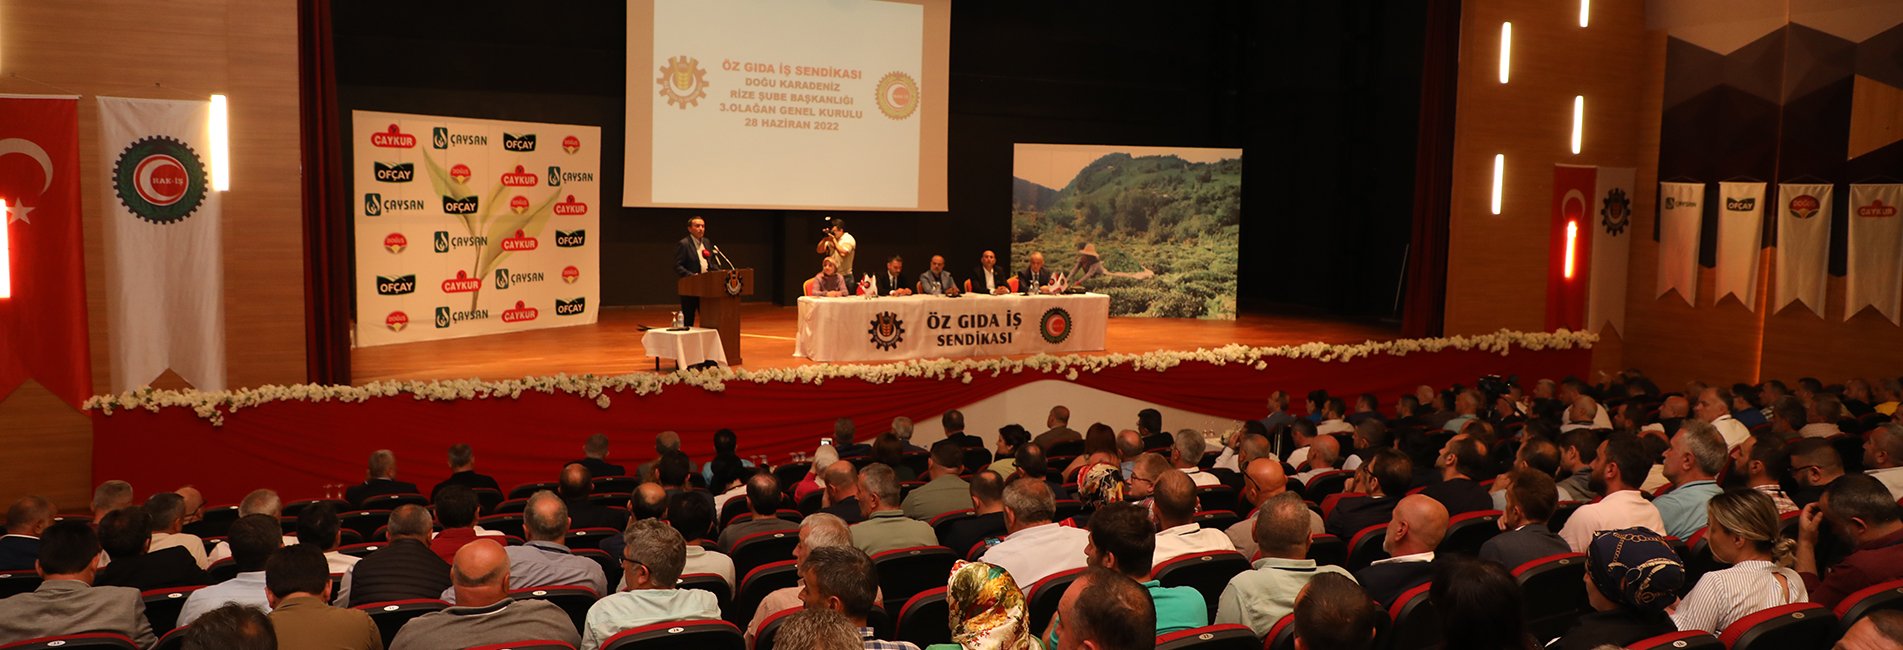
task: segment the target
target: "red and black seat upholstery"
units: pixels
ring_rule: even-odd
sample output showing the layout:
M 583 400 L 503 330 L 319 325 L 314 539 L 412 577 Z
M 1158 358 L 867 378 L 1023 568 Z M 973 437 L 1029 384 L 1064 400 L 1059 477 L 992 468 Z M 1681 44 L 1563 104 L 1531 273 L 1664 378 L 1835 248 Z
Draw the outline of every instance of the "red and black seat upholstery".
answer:
M 603 494 L 618 493 L 627 494 L 632 492 L 640 485 L 640 481 L 637 477 L 621 476 L 604 476 L 591 478 L 591 494 Z M 626 501 L 625 497 L 622 501 Z
M 1289 614 L 1280 618 L 1272 627 L 1268 635 L 1264 640 L 1263 650 L 1295 650 L 1295 629 L 1293 624 L 1294 620 L 1293 614 Z
M 512 500 L 519 499 L 526 499 L 538 491 L 545 490 L 552 491 L 556 491 L 560 488 L 557 482 L 533 482 L 527 483 L 519 484 L 510 489 L 507 494 L 508 499 Z
M 1315 561 L 1318 566 L 1341 566 L 1346 562 L 1347 552 L 1347 547 L 1344 541 L 1332 534 L 1313 534 L 1311 539 L 1307 558 Z
M 359 507 L 366 509 L 379 509 L 392 510 L 403 505 L 411 505 L 426 506 L 430 505 L 428 497 L 417 493 L 398 493 L 379 495 L 365 498 Z
M 943 544 L 947 528 L 956 523 L 976 516 L 975 511 L 971 510 L 956 510 L 941 513 L 930 518 L 928 522 L 934 529 L 935 536 Z
M 1717 638 L 1703 631 L 1693 630 L 1674 632 L 1645 639 L 1625 646 L 1627 650 L 1725 650 L 1724 643 Z
M 1587 560 L 1585 555 L 1577 553 L 1565 553 L 1532 560 L 1513 569 L 1512 574 L 1522 587 L 1527 629 L 1538 638 L 1551 639 L 1559 636 L 1571 628 L 1580 615 L 1591 609 L 1582 585 L 1586 569 Z
M 759 566 L 775 562 L 793 559 L 793 549 L 799 544 L 799 533 L 797 529 L 761 532 L 745 536 L 735 541 L 728 554 L 734 563 L 736 575 L 744 575 Z
M 1495 510 L 1487 510 L 1462 513 L 1451 518 L 1443 540 L 1436 550 L 1439 553 L 1458 554 L 1472 557 L 1478 556 L 1481 546 L 1500 532 L 1498 522 L 1502 512 Z
M 1220 594 L 1233 577 L 1252 568 L 1249 560 L 1236 551 L 1213 551 L 1184 555 L 1169 559 L 1153 567 L 1153 577 L 1167 587 L 1189 586 L 1201 593 L 1207 605 L 1209 620 L 1214 620 Z
M 575 650 L 576 647 L 564 641 L 554 640 L 525 640 L 518 642 L 486 645 L 473 647 L 465 650 Z
M 1706 528 L 1700 528 L 1685 539 L 1686 554 L 1682 556 L 1686 574 L 1685 579 L 1678 593 L 1681 597 L 1688 594 L 1700 579 L 1706 574 L 1725 569 L 1727 565 L 1717 560 L 1711 551 Z
M 33 568 L 24 570 L 0 571 L 0 598 L 35 591 L 43 581 L 42 577 Z
M 1248 627 L 1234 624 L 1218 624 L 1174 632 L 1156 637 L 1155 646 L 1158 650 L 1259 650 L 1263 647 L 1261 642 Z
M 1367 496 L 1365 493 L 1361 493 L 1337 492 L 1321 498 L 1318 503 L 1319 513 L 1326 520 L 1334 511 L 1342 501 L 1353 498 Z M 1315 501 L 1315 499 L 1310 499 L 1310 501 Z
M 1731 650 L 1828 650 L 1835 641 L 1837 621 L 1828 608 L 1813 603 L 1797 603 L 1764 610 L 1740 619 L 1725 628 L 1718 638 Z
M 178 627 L 163 634 L 150 650 L 183 650 L 185 637 L 190 627 L 191 626 Z
M 1388 610 L 1391 623 L 1376 645 L 1385 650 L 1424 650 L 1439 647 L 1441 640 L 1437 610 L 1427 595 L 1432 583 L 1424 583 L 1398 595 Z
M 961 556 L 942 546 L 922 546 L 884 551 L 872 556 L 872 561 L 876 569 L 880 588 L 883 592 L 883 608 L 888 612 L 898 612 L 912 596 L 937 587 L 945 586 L 953 565 Z
M 1232 512 L 1238 510 L 1238 495 L 1235 488 L 1225 485 L 1200 486 L 1196 491 L 1199 503 L 1199 510 L 1206 511 L 1224 510 Z
M 1566 521 L 1581 507 L 1591 502 L 1585 501 L 1560 501 L 1556 506 L 1553 514 L 1547 521 L 1548 530 L 1555 531 L 1563 530 Z
M 698 650 L 747 650 L 741 630 L 733 624 L 722 620 L 706 619 L 669 622 L 638 627 L 621 632 L 604 640 L 600 647 L 604 650 L 672 650 L 682 648 L 694 648 Z
M 570 530 L 565 537 L 564 545 L 571 549 L 591 549 L 598 548 L 603 539 L 620 535 L 621 531 L 611 528 L 582 528 Z
M 731 603 L 733 595 L 733 589 L 722 575 L 710 573 L 697 573 L 681 575 L 676 587 L 683 589 L 696 589 L 709 592 L 716 596 L 720 609 L 724 612 Z
M 742 575 L 733 605 L 723 610 L 725 617 L 740 626 L 750 623 L 755 611 L 767 595 L 779 589 L 798 586 L 799 576 L 793 559 L 762 565 Z
M 1387 524 L 1377 524 L 1356 532 L 1349 542 L 1347 559 L 1344 567 L 1350 571 L 1356 571 L 1369 566 L 1372 562 L 1389 557 L 1384 547 Z
M 619 584 L 622 576 L 622 566 L 620 558 L 597 548 L 571 549 L 572 554 L 592 560 L 603 569 L 607 588 L 611 591 Z
M 1240 522 L 1242 518 L 1233 511 L 1225 509 L 1217 510 L 1204 510 L 1194 514 L 1193 521 L 1203 528 L 1224 531 Z
M 201 585 L 184 587 L 150 590 L 142 592 L 145 614 L 155 635 L 164 635 L 177 627 L 177 620 L 184 603 L 191 593 L 203 588 Z
M 199 520 L 185 525 L 182 532 L 203 537 L 227 537 L 231 525 L 239 516 L 239 507 L 235 505 L 206 506 L 202 511 Z M 346 502 L 343 507 L 339 508 L 339 512 L 350 509 Z
M 1037 581 L 1024 592 L 1032 630 L 1037 631 L 1046 629 L 1056 612 L 1062 596 L 1082 573 L 1085 569 L 1079 568 L 1053 574 Z
M 390 511 L 386 509 L 356 509 L 339 513 L 340 527 L 358 532 L 361 538 L 382 540 L 373 536 L 379 529 L 387 525 L 390 515 Z
M 499 505 L 505 500 L 505 495 L 498 489 L 477 487 L 479 488 L 471 488 L 471 492 L 478 498 L 479 514 L 494 514 Z
M 571 619 L 578 630 L 585 629 L 586 616 L 589 610 L 599 598 L 599 594 L 589 587 L 567 585 L 565 586 L 546 586 L 510 590 L 510 596 L 517 600 L 542 600 L 560 607 Z
M 507 513 L 480 517 L 477 522 L 478 526 L 488 530 L 500 532 L 505 535 L 517 537 L 525 537 L 524 522 L 524 515 L 520 513 Z
M 386 649 L 403 625 L 414 618 L 450 607 L 447 602 L 437 599 L 410 599 L 357 605 L 353 608 L 367 613 L 379 628 Z
M 280 514 L 285 517 L 297 518 L 305 510 L 320 504 L 328 504 L 332 507 L 334 512 L 344 512 L 352 509 L 351 505 L 346 501 L 339 499 L 305 499 L 286 503 L 280 509 Z
M 756 632 L 753 646 L 753 650 L 775 650 L 777 641 L 777 633 L 786 618 L 802 611 L 803 607 L 793 607 L 769 614 L 761 622 Z
M 824 504 L 825 490 L 816 490 L 798 499 L 796 509 L 804 515 L 810 515 L 817 512 Z
M 211 563 L 206 570 L 209 582 L 215 584 L 224 582 L 233 578 L 239 573 L 235 558 L 227 557 Z
M 1354 472 L 1347 470 L 1336 470 L 1318 474 L 1305 482 L 1304 495 L 1310 500 L 1324 499 L 1328 496 L 1341 492 L 1348 480 L 1353 477 Z
M 387 544 L 382 542 L 373 542 L 341 546 L 335 549 L 336 552 L 346 555 L 359 558 L 367 557 L 372 554 L 383 548 Z
M 947 624 L 949 617 L 949 607 L 946 587 L 939 587 L 919 593 L 909 599 L 899 611 L 897 622 L 897 638 L 917 645 L 922 648 L 935 644 L 952 643 L 951 632 Z
M 136 645 L 131 639 L 121 634 L 113 633 L 84 633 L 24 640 L 0 645 L 0 650 L 52 649 L 67 650 L 140 650 L 140 646 Z
M 1903 610 L 1903 579 L 1876 584 L 1848 595 L 1832 610 L 1839 622 L 1839 634 L 1846 632 L 1859 620 L 1870 613 L 1883 610 Z

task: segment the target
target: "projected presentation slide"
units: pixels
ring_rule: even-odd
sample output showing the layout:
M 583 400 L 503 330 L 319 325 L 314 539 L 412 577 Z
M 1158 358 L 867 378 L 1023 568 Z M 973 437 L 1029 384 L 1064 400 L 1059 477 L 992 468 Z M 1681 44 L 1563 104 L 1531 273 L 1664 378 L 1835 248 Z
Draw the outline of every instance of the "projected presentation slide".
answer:
M 632 207 L 683 207 L 941 211 L 946 209 L 946 143 L 950 0 L 628 0 L 626 157 L 623 204 Z

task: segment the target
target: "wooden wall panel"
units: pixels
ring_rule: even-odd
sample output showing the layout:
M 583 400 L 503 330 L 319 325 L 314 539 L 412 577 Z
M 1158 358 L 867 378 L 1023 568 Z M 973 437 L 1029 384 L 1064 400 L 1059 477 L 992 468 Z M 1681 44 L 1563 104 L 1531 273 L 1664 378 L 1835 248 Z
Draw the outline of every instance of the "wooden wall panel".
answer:
M 0 93 L 80 95 L 80 141 L 90 339 L 95 391 L 107 391 L 111 377 L 106 258 L 102 219 L 105 165 L 98 151 L 99 116 L 94 98 L 99 95 L 171 99 L 203 99 L 218 91 L 230 96 L 234 188 L 223 197 L 228 376 L 231 386 L 302 382 L 304 376 L 302 266 L 296 16 L 295 0 L 171 0 L 155 3 L 98 0 L 0 0 Z M 54 495 L 63 508 L 84 508 L 84 500 L 66 496 L 90 494 L 90 420 L 35 388 L 18 391 L 0 405 L 0 441 L 9 450 L 0 456 L 0 500 L 31 491 Z M 169 371 L 154 385 L 183 386 Z

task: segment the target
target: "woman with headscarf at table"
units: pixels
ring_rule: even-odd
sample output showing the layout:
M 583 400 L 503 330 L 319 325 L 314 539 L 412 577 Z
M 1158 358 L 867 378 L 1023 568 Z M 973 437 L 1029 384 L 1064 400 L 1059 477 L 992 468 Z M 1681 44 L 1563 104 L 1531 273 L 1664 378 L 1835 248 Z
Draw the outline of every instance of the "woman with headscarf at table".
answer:
M 947 601 L 953 644 L 932 644 L 925 650 L 1035 650 L 1039 648 L 1029 627 L 1028 605 L 1011 574 L 1001 567 L 981 562 L 960 562 L 956 563 L 948 582 Z
M 1666 611 L 1676 600 L 1676 594 L 1686 578 L 1683 562 L 1661 535 L 1646 528 L 1635 527 L 1620 530 L 1598 531 L 1587 548 L 1587 568 L 1584 582 L 1589 601 L 1595 611 L 1581 616 L 1573 628 L 1562 636 L 1557 646 L 1561 650 L 1589 650 L 1603 645 L 1624 646 L 1643 639 L 1674 632 L 1678 629 Z
M 832 256 L 822 260 L 822 271 L 813 278 L 812 295 L 830 297 L 846 296 L 849 291 L 846 278 L 838 272 L 837 262 Z

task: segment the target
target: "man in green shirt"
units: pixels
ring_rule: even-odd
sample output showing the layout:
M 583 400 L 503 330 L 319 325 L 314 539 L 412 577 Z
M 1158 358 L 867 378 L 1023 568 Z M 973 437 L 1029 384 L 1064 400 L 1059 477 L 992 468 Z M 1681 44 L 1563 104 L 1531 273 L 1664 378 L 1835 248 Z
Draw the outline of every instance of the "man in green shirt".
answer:
M 950 440 L 940 440 L 931 447 L 928 474 L 931 478 L 928 483 L 915 489 L 903 499 L 902 508 L 905 516 L 923 521 L 947 512 L 969 510 L 971 502 L 969 484 L 958 476 L 963 469 L 964 449 L 960 444 Z
M 1127 502 L 1103 506 L 1090 518 L 1088 542 L 1085 551 L 1088 566 L 1113 570 L 1138 582 L 1147 590 L 1154 605 L 1156 636 L 1209 625 L 1209 610 L 1202 594 L 1192 587 L 1162 587 L 1159 581 L 1150 579 L 1154 550 L 1156 530 L 1147 513 L 1142 507 Z M 1058 620 L 1055 616 L 1046 634 L 1048 648 L 1058 648 Z
M 1299 496 L 1288 491 L 1264 500 L 1255 516 L 1253 533 L 1261 555 L 1250 570 L 1233 577 L 1218 599 L 1216 623 L 1247 625 L 1257 636 L 1266 638 L 1278 620 L 1293 611 L 1296 598 L 1312 578 L 1323 573 L 1334 573 L 1353 579 L 1351 574 L 1338 566 L 1320 566 L 1306 555 L 1310 545 L 1309 510 Z
M 929 524 L 906 517 L 900 508 L 899 489 L 895 473 L 889 466 L 881 463 L 873 463 L 860 470 L 856 495 L 866 519 L 850 527 L 852 544 L 868 555 L 874 555 L 884 551 L 921 546 L 932 546 L 938 544 L 934 530 Z

